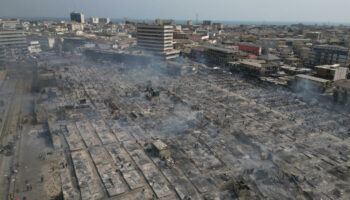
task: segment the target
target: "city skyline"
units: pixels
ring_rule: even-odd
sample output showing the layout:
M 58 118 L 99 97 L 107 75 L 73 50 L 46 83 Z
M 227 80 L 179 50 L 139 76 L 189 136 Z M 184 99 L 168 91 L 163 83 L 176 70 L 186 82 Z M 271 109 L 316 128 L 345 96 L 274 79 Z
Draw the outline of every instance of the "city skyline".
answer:
M 64 0 L 57 2 L 53 1 L 33 0 L 29 2 L 22 0 L 15 0 L 13 1 L 4 0 L 0 9 L 1 17 L 41 18 L 47 17 L 50 18 L 67 18 L 70 12 L 74 10 L 84 13 L 86 17 L 109 17 L 113 19 L 143 19 L 170 18 L 178 20 L 187 20 L 185 19 L 195 20 L 197 14 L 199 20 L 203 20 L 208 19 L 216 21 L 246 21 L 269 22 L 315 22 L 338 23 L 347 23 L 348 14 L 346 8 L 350 6 L 350 2 L 345 0 L 325 1 L 310 0 L 306 2 L 301 0 L 290 2 L 271 0 L 263 1 L 251 0 L 247 1 L 239 0 L 234 1 L 220 0 L 213 2 L 196 0 L 189 2 L 180 0 L 175 4 L 167 0 L 156 0 L 151 2 L 140 0 L 129 2 L 125 0 L 118 1 L 106 0 L 99 1 L 97 5 L 93 0 L 76 0 L 72 1 Z

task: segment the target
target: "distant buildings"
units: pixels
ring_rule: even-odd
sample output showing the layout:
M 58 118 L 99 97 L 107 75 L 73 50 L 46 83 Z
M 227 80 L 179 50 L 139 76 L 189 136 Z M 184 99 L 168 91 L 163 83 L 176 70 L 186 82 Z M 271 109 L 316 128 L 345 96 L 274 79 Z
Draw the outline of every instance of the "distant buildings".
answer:
M 320 41 L 322 37 L 322 33 L 320 32 L 309 32 L 307 33 L 306 33 L 305 37 L 311 39 L 313 41 Z
M 204 20 L 203 22 L 203 26 L 211 26 L 211 21 L 209 20 Z
M 106 24 L 110 23 L 110 18 L 103 18 L 91 17 L 90 19 L 89 17 L 89 22 L 92 24 Z
M 90 17 L 92 18 L 89 18 L 89 22 L 92 24 L 98 24 L 99 22 L 99 18 L 94 17 Z
M 83 31 L 84 29 L 84 25 L 80 23 L 72 22 L 70 23 L 68 23 L 67 26 L 68 30 L 71 31 Z
M 193 25 L 192 20 L 188 20 L 187 23 L 188 26 L 192 26 Z
M 10 19 L 8 20 L 4 20 L 0 21 L 0 29 L 7 30 L 14 30 L 23 28 L 21 26 L 21 21 L 18 19 Z
M 110 22 L 110 18 L 99 18 L 99 23 L 104 24 L 109 24 Z
M 238 46 L 239 50 L 244 52 L 251 53 L 255 55 L 260 56 L 262 53 L 262 48 L 259 46 L 255 44 L 251 43 L 239 42 L 241 43 L 231 42 L 226 42 L 228 41 L 222 43 L 228 45 L 233 45 Z
M 137 25 L 137 44 L 140 49 L 143 50 L 147 51 L 152 52 L 156 55 L 160 55 L 164 57 L 166 59 L 170 59 L 175 58 L 179 56 L 179 51 L 173 49 L 173 26 L 165 25 L 141 23 Z
M 80 23 L 85 23 L 85 21 L 84 14 L 73 11 L 70 15 L 71 21 L 74 21 Z
M 175 21 L 171 19 L 156 19 L 155 22 L 156 24 L 161 25 L 175 25 Z
M 309 58 L 311 67 L 312 66 L 321 65 L 328 65 L 339 64 L 342 66 L 348 66 L 349 62 L 349 49 L 341 46 L 333 45 L 318 45 L 313 47 Z
M 224 27 L 225 26 L 221 23 L 213 23 L 213 28 L 218 30 L 222 30 Z

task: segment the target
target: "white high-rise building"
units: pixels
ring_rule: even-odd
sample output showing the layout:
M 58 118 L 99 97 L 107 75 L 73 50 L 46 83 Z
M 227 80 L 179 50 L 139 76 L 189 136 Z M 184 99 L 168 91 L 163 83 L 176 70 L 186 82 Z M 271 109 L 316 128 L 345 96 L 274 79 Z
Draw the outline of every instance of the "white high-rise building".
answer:
M 94 17 L 90 17 L 92 18 L 89 18 L 89 22 L 93 24 L 98 24 L 99 22 L 99 18 Z
M 153 52 L 155 55 L 159 55 L 164 56 L 165 59 L 170 59 L 175 58 L 179 56 L 179 52 L 178 50 L 174 50 L 173 45 L 173 26 L 166 25 L 150 24 L 141 23 L 137 25 L 137 42 L 138 46 L 141 50 Z

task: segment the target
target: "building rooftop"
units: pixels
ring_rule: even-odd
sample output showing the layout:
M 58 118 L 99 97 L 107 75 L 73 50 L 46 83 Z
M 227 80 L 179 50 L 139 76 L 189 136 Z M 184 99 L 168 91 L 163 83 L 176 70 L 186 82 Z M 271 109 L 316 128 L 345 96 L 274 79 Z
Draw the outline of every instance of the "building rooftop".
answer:
M 262 63 L 250 61 L 239 61 L 238 63 L 252 66 L 260 68 L 262 67 Z
M 326 83 L 330 82 L 329 80 L 325 79 L 312 76 L 309 75 L 299 74 L 295 76 L 303 79 L 307 79 L 315 82 Z
M 208 49 L 216 51 L 220 51 L 224 53 L 231 54 L 236 52 L 234 50 L 221 47 L 212 46 L 204 45 L 203 47 Z
M 269 54 L 264 55 L 260 56 L 259 55 L 259 59 L 263 60 L 272 61 L 278 61 L 282 59 L 277 56 L 269 53 Z
M 341 67 L 339 64 L 335 64 L 333 65 L 323 65 L 315 66 L 316 70 L 317 68 L 320 69 L 324 69 L 333 70 L 338 68 Z

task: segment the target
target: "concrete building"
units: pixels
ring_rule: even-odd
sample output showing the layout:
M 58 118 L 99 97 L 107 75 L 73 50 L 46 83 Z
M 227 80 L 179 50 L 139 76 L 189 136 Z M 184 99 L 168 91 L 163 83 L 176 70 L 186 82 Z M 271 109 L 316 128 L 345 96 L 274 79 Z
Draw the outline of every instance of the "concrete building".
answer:
M 99 23 L 104 24 L 106 24 L 110 23 L 110 18 L 99 18 Z
M 310 39 L 315 42 L 316 41 L 320 41 L 322 37 L 322 33 L 320 32 L 309 32 L 305 34 L 305 37 Z
M 232 71 L 246 74 L 250 76 L 254 76 L 258 77 L 263 76 L 268 76 L 274 74 L 276 74 L 278 71 L 279 67 L 277 64 L 273 63 L 266 63 L 265 61 L 261 60 L 242 60 L 244 61 L 234 62 L 230 62 L 229 64 L 231 72 Z
M 137 43 L 138 47 L 142 50 L 153 52 L 156 55 L 161 55 L 165 57 L 165 59 L 171 59 L 179 56 L 179 51 L 173 49 L 173 26 L 153 24 L 149 24 L 141 23 L 137 25 Z
M 4 20 L 0 21 L 0 29 L 7 30 L 15 30 L 23 28 L 21 27 L 21 23 L 20 19 L 7 19 L 9 20 Z
M 98 24 L 99 22 L 99 18 L 94 17 L 90 17 L 92 18 L 89 18 L 89 22 L 92 24 Z
M 310 43 L 311 41 L 310 39 L 294 38 L 261 38 L 257 41 L 257 45 L 258 45 L 265 49 L 272 48 L 278 48 L 279 45 L 286 45 L 291 46 L 296 43 L 300 43 L 304 44 L 306 43 Z
M 230 45 L 238 46 L 239 50 L 244 52 L 251 53 L 255 55 L 260 56 L 262 53 L 262 49 L 261 47 L 257 45 L 252 43 L 240 42 L 241 43 L 237 42 L 233 42 L 227 41 L 225 42 L 223 42 L 223 44 Z
M 211 26 L 211 21 L 209 20 L 204 20 L 203 22 L 203 26 Z
M 27 36 L 27 40 L 30 41 L 38 41 L 42 50 L 47 51 L 53 48 L 56 42 L 54 37 L 52 36 L 39 33 L 40 34 L 32 34 Z
M 348 66 L 349 62 L 349 49 L 341 46 L 333 45 L 318 45 L 313 47 L 311 52 L 310 55 L 309 61 L 311 66 L 322 65 L 328 65 L 339 64 L 342 66 Z
M 68 30 L 71 31 L 83 31 L 84 29 L 84 28 L 83 24 L 79 23 L 77 23 L 71 22 L 73 23 L 68 23 L 67 26 Z
M 24 54 L 28 52 L 27 47 L 28 47 L 27 43 L 26 38 L 23 31 L 17 31 L 13 30 L 13 31 L 0 30 L 0 62 L 3 61 L 13 59 Z
M 208 50 L 206 51 L 207 57 L 207 62 L 210 64 L 222 66 L 226 66 L 229 62 L 235 61 L 237 52 L 237 50 L 219 47 L 211 46 L 203 46 Z
M 89 17 L 89 22 L 92 24 L 106 24 L 110 23 L 110 18 L 103 18 L 91 17 L 90 19 Z
M 192 20 L 188 20 L 187 23 L 188 26 L 192 26 L 193 25 Z
M 341 68 L 339 64 L 335 65 L 326 65 L 316 66 L 315 69 L 316 72 L 318 77 L 334 81 L 347 79 L 348 69 L 349 68 L 342 67 Z
M 84 13 L 83 15 L 83 13 L 79 13 L 75 11 L 73 11 L 70 15 L 71 21 L 73 21 L 81 23 L 85 23 Z
M 155 22 L 156 24 L 161 25 L 175 25 L 175 21 L 171 19 L 156 19 Z
M 328 86 L 329 88 L 329 85 L 331 81 L 326 79 L 316 77 L 308 75 L 303 74 L 299 74 L 295 76 L 295 87 L 296 91 L 301 92 L 299 91 L 310 92 L 318 92 L 323 93 Z
M 213 23 L 213 27 L 218 30 L 222 30 L 224 27 L 225 26 L 221 23 Z
M 29 44 L 28 49 L 29 53 L 33 54 L 34 53 L 40 53 L 42 51 L 40 46 L 39 41 L 30 41 Z

